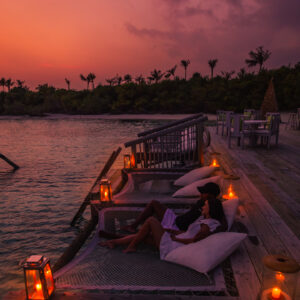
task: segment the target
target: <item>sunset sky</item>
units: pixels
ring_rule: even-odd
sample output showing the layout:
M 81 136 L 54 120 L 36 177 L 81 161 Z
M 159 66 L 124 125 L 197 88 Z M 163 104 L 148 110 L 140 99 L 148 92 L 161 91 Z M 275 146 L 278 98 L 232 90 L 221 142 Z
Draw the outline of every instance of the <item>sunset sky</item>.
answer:
M 71 88 L 81 89 L 86 86 L 79 78 L 80 73 L 85 74 L 92 72 L 96 74 L 96 83 L 105 83 L 105 79 L 113 77 L 117 73 L 122 76 L 128 73 L 134 77 L 140 74 L 147 76 L 155 68 L 163 71 L 179 64 L 181 59 L 189 59 L 191 64 L 188 70 L 188 78 L 195 72 L 199 72 L 203 75 L 209 74 L 208 60 L 214 58 L 220 59 L 214 72 L 237 70 L 244 66 L 249 51 L 262 45 L 273 53 L 265 66 L 272 68 L 300 61 L 300 0 L 135 0 L 1 0 L 0 21 L 1 34 L 0 45 L 0 77 L 24 80 L 29 87 L 34 88 L 39 84 L 48 83 L 57 87 L 66 87 L 64 80 L 66 76 L 71 82 Z M 183 68 L 178 65 L 177 76 L 184 76 Z

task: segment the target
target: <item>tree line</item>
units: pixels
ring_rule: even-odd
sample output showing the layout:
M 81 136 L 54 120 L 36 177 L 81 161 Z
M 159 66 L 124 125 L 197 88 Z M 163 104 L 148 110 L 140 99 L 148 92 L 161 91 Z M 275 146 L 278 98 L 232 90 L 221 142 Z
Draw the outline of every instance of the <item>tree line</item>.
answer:
M 2 90 L 0 94 L 0 115 L 41 115 L 49 113 L 82 114 L 123 113 L 183 113 L 206 112 L 214 113 L 218 109 L 241 111 L 245 108 L 252 108 L 259 109 L 263 99 L 269 80 L 273 77 L 279 108 L 283 110 L 290 110 L 300 107 L 300 62 L 293 67 L 289 66 L 283 66 L 279 69 L 267 70 L 263 65 L 271 57 L 271 52 L 261 46 L 249 52 L 249 57 L 245 61 L 248 67 L 259 67 L 257 72 L 248 72 L 245 68 L 241 68 L 236 74 L 234 70 L 228 71 L 223 71 L 218 75 L 214 76 L 214 70 L 218 62 L 217 58 L 207 61 L 211 71 L 210 76 L 203 76 L 197 72 L 193 74 L 191 78 L 187 80 L 187 72 L 191 60 L 181 60 L 180 64 L 184 69 L 184 79 L 176 76 L 177 64 L 164 72 L 156 69 L 150 72 L 150 76 L 146 77 L 140 75 L 134 78 L 129 73 L 122 76 L 117 75 L 106 79 L 107 84 L 95 86 L 96 75 L 92 72 L 86 75 L 80 74 L 80 79 L 86 83 L 86 89 L 79 91 L 71 90 L 71 81 L 65 77 L 66 89 L 58 89 L 47 84 L 40 84 L 33 92 L 26 86 L 24 81 L 1 78 L 0 83 Z

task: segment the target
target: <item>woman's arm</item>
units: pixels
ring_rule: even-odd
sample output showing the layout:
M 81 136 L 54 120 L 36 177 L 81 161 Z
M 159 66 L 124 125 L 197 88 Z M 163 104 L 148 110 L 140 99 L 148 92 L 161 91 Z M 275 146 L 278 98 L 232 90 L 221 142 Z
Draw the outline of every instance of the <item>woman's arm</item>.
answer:
M 178 238 L 174 235 L 171 235 L 171 239 L 174 241 L 179 242 L 184 244 L 188 244 L 193 243 L 205 238 L 211 234 L 209 227 L 205 224 L 201 224 L 201 228 L 199 232 L 192 238 L 184 239 Z

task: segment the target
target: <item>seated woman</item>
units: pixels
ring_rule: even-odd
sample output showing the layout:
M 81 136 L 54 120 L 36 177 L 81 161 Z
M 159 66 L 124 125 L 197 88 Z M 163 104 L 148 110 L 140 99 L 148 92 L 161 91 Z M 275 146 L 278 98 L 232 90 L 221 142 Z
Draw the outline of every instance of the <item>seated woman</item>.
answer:
M 164 259 L 168 253 L 176 248 L 184 245 L 185 244 L 193 243 L 205 238 L 214 232 L 220 226 L 221 222 L 224 218 L 224 213 L 222 203 L 214 197 L 208 197 L 202 209 L 202 214 L 195 222 L 190 225 L 186 231 L 181 231 L 170 229 L 164 229 L 159 221 L 154 217 L 149 217 L 136 234 L 132 234 L 121 238 L 106 241 L 99 244 L 106 247 L 113 248 L 118 245 L 127 245 L 127 248 L 122 252 L 126 253 L 135 252 L 138 245 L 142 242 L 153 245 L 160 251 L 160 258 Z

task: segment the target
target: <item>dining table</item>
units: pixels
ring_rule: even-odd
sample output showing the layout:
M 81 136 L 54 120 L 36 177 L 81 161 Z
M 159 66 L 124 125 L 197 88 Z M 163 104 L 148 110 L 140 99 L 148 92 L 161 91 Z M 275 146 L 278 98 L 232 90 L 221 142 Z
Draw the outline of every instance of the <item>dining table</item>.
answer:
M 257 138 L 254 133 L 255 133 L 255 131 L 260 129 L 265 129 L 265 125 L 269 124 L 268 123 L 268 120 L 244 120 L 244 129 L 250 131 L 249 137 L 249 141 L 251 146 L 255 146 L 256 144 Z

